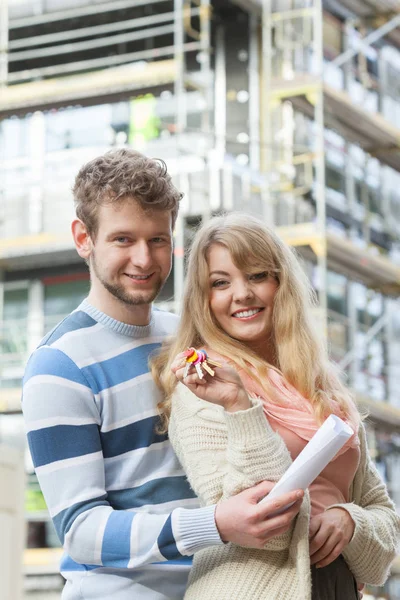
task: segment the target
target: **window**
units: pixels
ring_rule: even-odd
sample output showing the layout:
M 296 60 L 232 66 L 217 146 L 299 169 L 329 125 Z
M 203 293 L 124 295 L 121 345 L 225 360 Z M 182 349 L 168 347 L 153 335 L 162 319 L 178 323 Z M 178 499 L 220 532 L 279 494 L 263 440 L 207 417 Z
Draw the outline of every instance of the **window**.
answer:
M 89 291 L 89 282 L 86 277 L 85 279 L 62 282 L 52 284 L 45 281 L 44 304 L 45 328 L 45 332 L 49 331 L 63 318 L 73 311 L 87 295 Z
M 21 118 L 11 117 L 0 122 L 0 143 L 1 153 L 0 157 L 3 159 L 12 159 L 22 157 L 28 155 L 29 145 L 29 133 L 30 117 Z
M 4 293 L 4 302 L 2 320 L 0 330 L 0 352 L 2 355 L 2 361 L 3 365 L 13 361 L 16 356 L 27 351 L 27 329 L 26 322 L 28 311 L 28 292 L 27 288 L 18 288 L 16 289 L 6 289 Z
M 107 146 L 111 143 L 112 133 L 111 125 L 113 117 L 111 105 L 106 104 L 89 107 L 74 107 L 63 110 L 50 112 L 46 116 L 46 150 L 50 152 L 72 148 L 77 148 L 95 146 Z
M 347 280 L 344 276 L 328 270 L 327 277 L 327 292 L 328 308 L 333 311 L 342 315 L 347 315 L 348 310 L 347 305 Z

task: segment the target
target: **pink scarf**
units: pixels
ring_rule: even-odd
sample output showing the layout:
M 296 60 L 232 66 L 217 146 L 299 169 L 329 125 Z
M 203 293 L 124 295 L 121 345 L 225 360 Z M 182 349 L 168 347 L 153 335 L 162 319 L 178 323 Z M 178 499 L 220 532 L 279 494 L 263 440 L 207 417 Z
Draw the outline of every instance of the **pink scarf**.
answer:
M 251 394 L 259 397 L 262 401 L 267 418 L 275 421 L 296 434 L 308 442 L 320 426 L 317 422 L 310 402 L 297 390 L 290 384 L 274 369 L 269 369 L 268 376 L 270 383 L 278 393 L 280 402 L 274 402 L 267 397 L 266 392 L 254 379 L 241 369 L 238 372 L 247 391 Z M 348 424 L 355 433 L 344 445 L 337 455 L 341 455 L 350 448 L 355 448 L 359 446 L 358 429 L 359 425 L 356 414 L 345 415 L 337 402 L 332 400 L 332 412 Z M 210 355 L 217 360 L 221 359 L 231 364 L 229 360 L 221 356 L 218 359 L 213 351 Z

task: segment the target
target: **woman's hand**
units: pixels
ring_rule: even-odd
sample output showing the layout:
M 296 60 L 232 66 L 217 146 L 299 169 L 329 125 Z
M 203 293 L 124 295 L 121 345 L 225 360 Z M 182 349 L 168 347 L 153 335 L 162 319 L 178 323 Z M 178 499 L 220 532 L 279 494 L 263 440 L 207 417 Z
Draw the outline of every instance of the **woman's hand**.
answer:
M 185 385 L 197 396 L 201 399 L 223 406 L 229 412 L 235 412 L 239 410 L 245 410 L 251 407 L 251 404 L 240 377 L 234 369 L 225 364 L 221 367 L 213 367 L 215 374 L 213 377 L 204 371 L 204 378 L 200 379 L 194 367 L 191 368 L 187 376 L 184 379 L 184 374 L 186 363 L 185 353 L 178 353 L 171 366 L 171 369 L 177 379 Z
M 365 584 L 361 583 L 357 583 L 358 596 L 359 600 L 362 600 L 363 596 L 364 596 L 363 591 L 365 587 Z
M 336 559 L 341 553 L 343 549 L 350 541 L 353 535 L 355 526 L 353 519 L 345 509 L 335 507 L 315 516 L 311 518 L 309 531 L 310 547 L 310 562 L 318 567 L 325 567 Z

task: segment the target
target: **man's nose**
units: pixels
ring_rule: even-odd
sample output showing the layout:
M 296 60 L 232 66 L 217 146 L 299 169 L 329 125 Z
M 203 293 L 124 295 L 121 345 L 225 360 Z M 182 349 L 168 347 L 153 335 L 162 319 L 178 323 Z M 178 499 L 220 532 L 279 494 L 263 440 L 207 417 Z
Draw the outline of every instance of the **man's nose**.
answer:
M 147 243 L 143 241 L 144 242 L 139 242 L 134 245 L 132 249 L 131 257 L 131 261 L 133 265 L 140 268 L 144 270 L 148 269 L 152 263 L 152 258 L 150 249 Z

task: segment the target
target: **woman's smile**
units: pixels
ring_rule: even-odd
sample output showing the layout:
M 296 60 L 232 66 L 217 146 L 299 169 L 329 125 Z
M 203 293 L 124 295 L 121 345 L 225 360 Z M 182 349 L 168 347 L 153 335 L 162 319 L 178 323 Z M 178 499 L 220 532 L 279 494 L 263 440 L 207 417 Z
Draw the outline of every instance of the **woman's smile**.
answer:
M 233 318 L 245 321 L 255 319 L 264 309 L 265 308 L 260 308 L 256 307 L 258 308 L 252 308 L 242 309 L 238 311 L 237 311 L 233 314 L 232 315 Z

